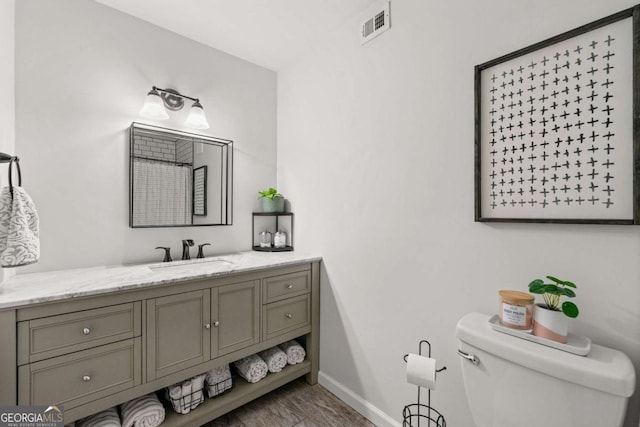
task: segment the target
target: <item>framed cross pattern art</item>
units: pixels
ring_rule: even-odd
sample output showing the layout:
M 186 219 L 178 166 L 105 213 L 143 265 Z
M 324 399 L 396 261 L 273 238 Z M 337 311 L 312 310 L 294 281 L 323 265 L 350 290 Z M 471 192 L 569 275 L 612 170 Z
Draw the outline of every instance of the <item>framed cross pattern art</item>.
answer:
M 475 221 L 640 224 L 640 111 L 640 57 L 640 5 L 634 7 L 475 67 Z

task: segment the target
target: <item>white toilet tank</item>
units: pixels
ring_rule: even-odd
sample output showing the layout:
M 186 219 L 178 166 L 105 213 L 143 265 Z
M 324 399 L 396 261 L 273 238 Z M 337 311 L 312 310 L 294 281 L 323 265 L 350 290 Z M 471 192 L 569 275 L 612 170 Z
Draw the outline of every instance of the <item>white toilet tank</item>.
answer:
M 469 313 L 459 321 L 456 328 L 456 337 L 459 342 L 459 350 L 476 358 L 478 364 L 461 357 L 462 371 L 467 398 L 475 424 L 479 427 L 608 427 L 621 426 L 624 420 L 628 397 L 632 396 L 635 386 L 635 370 L 629 358 L 622 352 L 593 344 L 588 356 L 579 356 L 545 346 L 493 330 L 488 323 L 490 316 L 478 313 Z

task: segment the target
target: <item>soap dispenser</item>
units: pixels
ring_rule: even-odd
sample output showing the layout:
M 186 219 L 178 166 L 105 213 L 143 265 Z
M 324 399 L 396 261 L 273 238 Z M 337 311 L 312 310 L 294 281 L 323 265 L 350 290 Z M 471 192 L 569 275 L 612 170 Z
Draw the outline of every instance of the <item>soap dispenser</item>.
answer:
M 270 248 L 271 246 L 271 238 L 272 234 L 268 231 L 265 230 L 259 234 L 259 244 L 261 248 Z

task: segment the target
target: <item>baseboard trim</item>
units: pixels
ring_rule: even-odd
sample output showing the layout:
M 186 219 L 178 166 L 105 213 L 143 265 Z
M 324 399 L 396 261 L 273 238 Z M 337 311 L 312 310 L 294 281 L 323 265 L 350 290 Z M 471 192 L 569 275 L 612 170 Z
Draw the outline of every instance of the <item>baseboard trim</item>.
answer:
M 364 399 L 342 384 L 320 370 L 318 377 L 318 382 L 329 391 L 334 394 L 358 412 L 368 419 L 374 424 L 379 427 L 400 427 L 401 423 L 394 419 L 371 403 Z

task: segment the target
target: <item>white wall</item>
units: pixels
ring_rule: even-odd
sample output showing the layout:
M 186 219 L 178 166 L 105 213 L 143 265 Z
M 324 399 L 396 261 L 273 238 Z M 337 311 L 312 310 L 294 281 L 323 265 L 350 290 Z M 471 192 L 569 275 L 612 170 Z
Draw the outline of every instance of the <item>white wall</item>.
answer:
M 2 60 L 0 64 L 0 102 L 0 152 L 12 153 L 14 148 L 15 130 L 15 31 L 15 0 L 0 1 L 0 56 Z M 0 177 L 0 182 L 5 182 L 4 172 Z
M 576 281 L 581 315 L 573 324 L 573 332 L 590 336 L 594 342 L 622 350 L 631 357 L 640 373 L 640 227 L 624 226 L 517 224 L 482 224 L 473 222 L 474 66 L 634 5 L 632 0 L 585 3 L 581 0 L 489 1 L 394 0 L 391 7 L 392 29 L 362 48 L 357 38 L 358 18 L 341 28 L 319 47 L 278 74 L 278 187 L 291 201 L 296 217 L 296 247 L 318 249 L 324 258 L 321 310 L 321 370 L 324 383 L 372 406 L 362 406 L 381 426 L 388 418 L 400 422 L 403 405 L 416 402 L 416 387 L 405 384 L 403 354 L 416 351 L 419 339 L 431 340 L 434 357 L 449 368 L 440 375 L 432 404 L 446 415 L 448 424 L 458 426 L 473 425 L 465 398 L 454 334 L 456 321 L 469 311 L 495 313 L 499 288 L 524 289 L 531 280 L 549 274 Z M 625 425 L 637 427 L 640 407 L 640 391 L 635 392 Z
M 250 249 L 251 212 L 256 204 L 258 190 L 276 184 L 276 74 L 272 72 L 89 0 L 22 0 L 16 3 L 16 151 L 22 159 L 23 185 L 35 201 L 41 220 L 41 261 L 33 266 L 21 269 L 20 273 L 87 266 L 161 260 L 162 252 L 153 250 L 157 246 L 172 246 L 174 259 L 181 256 L 180 240 L 191 237 L 196 243 L 211 242 L 209 254 Z M 200 99 L 212 127 L 203 133 L 234 140 L 234 225 L 230 227 L 131 229 L 128 225 L 128 128 L 132 121 L 146 121 L 137 115 L 151 85 L 173 88 Z M 156 125 L 183 129 L 188 107 Z
M 0 94 L 0 152 L 10 154 L 14 154 L 15 148 L 15 0 L 6 0 L 0 2 L 0 59 Z M 6 177 L 8 167 L 4 164 L 0 169 L 0 185 L 4 186 L 7 181 Z M 0 269 L 0 282 L 6 277 L 13 274 L 11 270 Z

